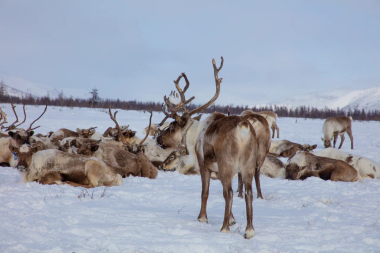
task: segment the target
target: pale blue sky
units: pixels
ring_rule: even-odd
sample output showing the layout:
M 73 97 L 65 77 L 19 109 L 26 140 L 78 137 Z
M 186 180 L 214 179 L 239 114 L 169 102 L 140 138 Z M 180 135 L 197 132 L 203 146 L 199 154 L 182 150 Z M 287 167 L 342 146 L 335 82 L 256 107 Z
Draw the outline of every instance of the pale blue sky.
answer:
M 219 64 L 221 55 L 225 60 L 224 67 L 219 76 L 223 78 L 218 104 L 260 104 L 282 99 L 288 96 L 321 90 L 327 91 L 341 87 L 367 88 L 380 85 L 380 0 L 354 1 L 349 0 L 303 1 L 147 1 L 44 0 L 0 0 L 0 73 L 23 78 L 59 89 L 63 87 L 80 88 L 90 90 L 96 85 L 102 98 L 119 98 L 124 100 L 159 101 L 174 88 L 173 81 L 182 72 L 186 73 L 191 83 L 187 97 L 196 96 L 195 103 L 202 103 L 213 96 L 215 88 L 211 59 L 215 58 Z

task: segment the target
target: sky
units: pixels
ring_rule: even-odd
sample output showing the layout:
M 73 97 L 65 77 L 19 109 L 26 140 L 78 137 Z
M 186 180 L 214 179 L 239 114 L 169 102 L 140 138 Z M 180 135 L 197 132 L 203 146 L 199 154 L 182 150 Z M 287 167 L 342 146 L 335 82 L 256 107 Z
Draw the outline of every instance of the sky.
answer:
M 263 1 L 160 1 L 37 0 L 0 0 L 0 73 L 59 89 L 63 88 L 89 90 L 96 87 L 101 98 L 161 102 L 164 95 L 168 95 L 175 88 L 173 81 L 184 71 L 191 82 L 186 97 L 196 96 L 194 103 L 204 103 L 214 96 L 215 90 L 212 62 L 213 57 L 220 65 L 220 56 L 224 57 L 224 65 L 218 76 L 223 78 L 218 104 L 250 105 L 268 103 L 307 92 L 327 91 L 343 87 L 363 89 L 380 85 L 380 0 L 373 0 Z

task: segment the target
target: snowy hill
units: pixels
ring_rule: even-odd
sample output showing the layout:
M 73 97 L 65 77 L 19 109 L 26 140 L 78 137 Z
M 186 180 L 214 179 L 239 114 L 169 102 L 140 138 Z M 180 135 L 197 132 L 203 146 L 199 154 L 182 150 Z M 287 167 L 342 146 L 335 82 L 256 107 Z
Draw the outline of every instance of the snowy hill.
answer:
M 5 89 L 5 93 L 9 95 L 20 97 L 31 95 L 39 97 L 46 96 L 48 95 L 51 98 L 57 98 L 62 90 L 63 94 L 67 97 L 73 96 L 75 98 L 85 98 L 89 97 L 89 92 L 85 90 L 79 89 L 66 88 L 58 89 L 42 84 L 33 82 L 22 78 L 5 75 L 0 74 L 0 82 L 3 82 Z
M 353 109 L 357 109 L 361 110 L 363 109 L 367 111 L 372 110 L 380 110 L 380 86 L 372 88 L 363 90 L 355 90 L 351 88 L 346 88 L 336 89 L 331 91 L 325 92 L 316 92 L 299 95 L 292 97 L 287 98 L 282 101 L 277 101 L 270 103 L 271 105 L 286 106 L 290 108 L 293 108 L 301 106 L 307 106 L 314 107 L 320 109 L 327 107 L 333 109 L 340 108 L 346 110 Z

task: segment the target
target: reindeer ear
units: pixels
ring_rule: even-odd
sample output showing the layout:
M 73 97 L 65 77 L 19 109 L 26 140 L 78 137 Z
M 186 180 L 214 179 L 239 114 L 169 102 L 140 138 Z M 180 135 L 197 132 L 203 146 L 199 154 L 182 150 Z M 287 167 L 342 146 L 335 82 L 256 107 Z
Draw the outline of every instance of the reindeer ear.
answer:
M 28 133 L 29 137 L 32 136 L 33 136 L 34 132 L 35 131 L 29 131 Z
M 47 137 L 50 138 L 54 132 L 53 131 L 49 131 L 51 132 L 48 132 Z
M 15 136 L 15 132 L 11 131 L 9 131 L 8 134 L 10 136 L 13 138 Z
M 94 152 L 98 150 L 99 146 L 100 145 L 96 144 L 91 146 L 91 151 L 92 151 Z
M 321 139 L 324 143 L 324 138 L 321 137 Z
M 78 134 L 82 134 L 82 132 L 78 127 L 76 130 Z
M 195 120 L 200 121 L 202 116 L 202 114 L 200 114 L 197 116 L 192 118 Z
M 310 147 L 310 150 L 313 150 L 317 148 L 317 144 L 313 145 Z
M 95 129 L 91 129 L 93 130 L 90 130 L 89 135 L 91 135 L 95 134 Z
M 131 131 L 130 136 L 130 137 L 134 137 L 136 133 L 136 131 Z

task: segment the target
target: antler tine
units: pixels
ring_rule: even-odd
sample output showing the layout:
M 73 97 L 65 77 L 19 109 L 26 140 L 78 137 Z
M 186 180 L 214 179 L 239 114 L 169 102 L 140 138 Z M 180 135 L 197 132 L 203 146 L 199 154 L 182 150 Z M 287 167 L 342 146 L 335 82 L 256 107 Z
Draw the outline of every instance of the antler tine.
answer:
M 3 129 L 3 126 L 2 125 L 6 123 L 7 123 L 7 119 L 6 116 L 7 116 L 5 112 L 3 111 L 1 107 L 0 108 L 1 120 L 2 118 L 3 122 L 0 122 L 0 125 Z
M 196 113 L 198 113 L 209 107 L 211 104 L 215 102 L 215 101 L 218 97 L 220 93 L 220 85 L 222 81 L 223 78 L 218 78 L 218 74 L 221 69 L 222 69 L 224 61 L 223 57 L 221 57 L 221 64 L 219 68 L 216 67 L 216 64 L 214 59 L 212 59 L 212 62 L 214 70 L 214 75 L 216 87 L 216 91 L 214 96 L 210 101 L 203 105 L 189 112 L 190 116 Z
M 227 115 L 230 116 L 230 111 L 228 105 L 227 108 Z
M 25 103 L 23 106 L 24 118 L 23 122 L 22 122 L 19 124 L 14 127 L 17 127 L 21 125 L 21 124 L 25 123 L 26 119 L 26 114 L 25 107 Z
M 142 145 L 147 138 L 149 134 L 151 126 L 152 113 L 153 115 L 152 111 L 150 111 L 151 115 L 150 114 L 149 124 L 148 131 L 147 129 L 146 135 L 143 140 L 138 144 L 141 145 Z
M 6 130 L 9 131 L 7 130 L 11 130 L 15 128 L 14 124 L 18 122 L 18 116 L 15 110 L 16 106 L 11 103 L 12 109 L 16 117 L 16 119 L 12 124 L 8 126 Z
M 41 126 L 39 126 L 32 129 L 33 128 L 31 128 L 33 124 L 37 121 L 43 116 L 47 109 L 47 103 L 43 112 L 37 119 L 32 122 L 26 131 L 27 132 L 35 129 L 39 127 Z
M 190 83 L 189 82 L 185 73 L 182 73 L 175 81 L 174 79 L 174 83 L 179 94 L 181 98 L 181 102 L 177 105 L 176 106 L 172 106 L 169 100 L 170 99 L 165 96 L 164 95 L 164 100 L 167 107 L 169 111 L 173 114 L 177 112 L 182 109 L 186 112 L 187 112 L 187 109 L 184 107 L 193 100 L 196 98 L 194 96 L 187 100 L 186 99 L 184 94 L 188 88 Z M 183 91 L 179 86 L 179 82 L 182 77 L 184 77 L 186 82 L 186 85 Z M 172 91 L 171 95 L 175 94 L 176 93 Z

